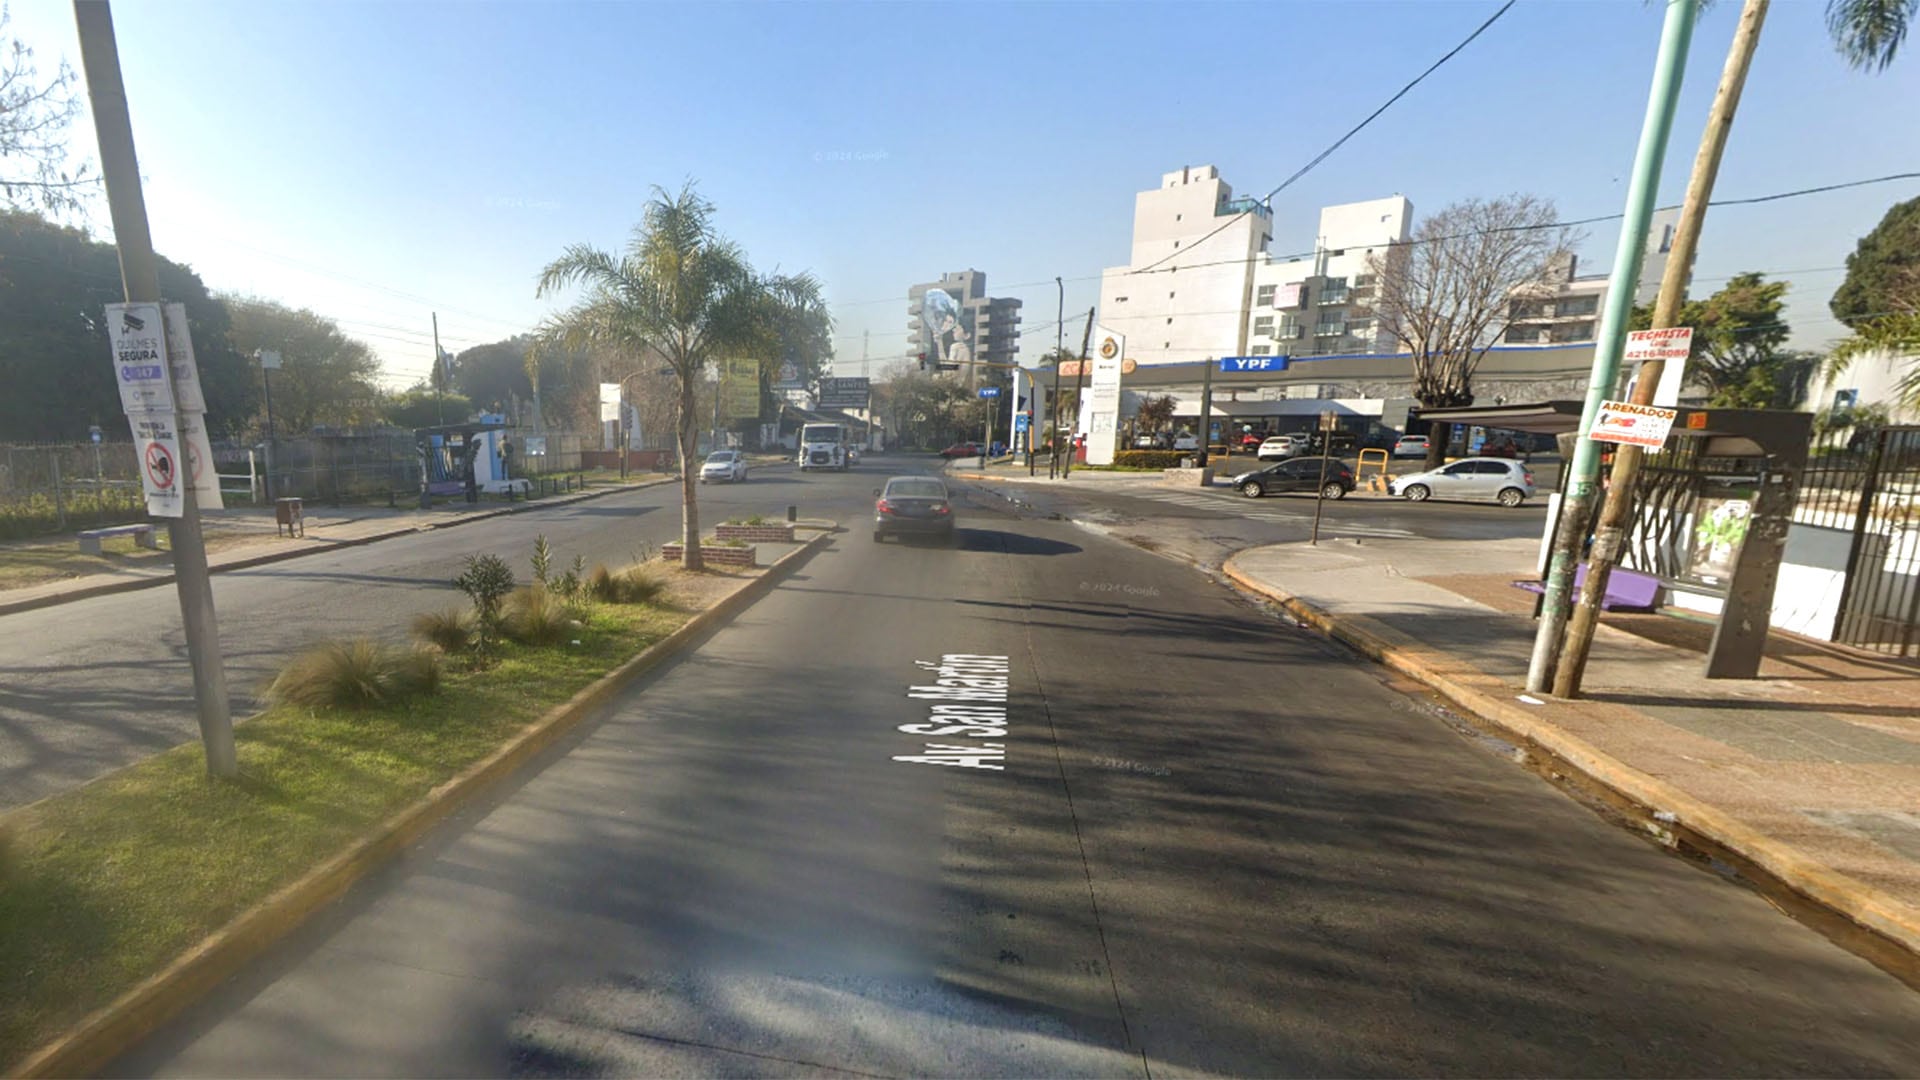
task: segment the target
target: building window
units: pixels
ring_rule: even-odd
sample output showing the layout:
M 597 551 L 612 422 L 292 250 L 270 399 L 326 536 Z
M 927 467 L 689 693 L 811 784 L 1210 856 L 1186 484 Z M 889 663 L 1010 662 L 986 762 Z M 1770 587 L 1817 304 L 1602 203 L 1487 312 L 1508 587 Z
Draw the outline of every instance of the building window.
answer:
M 1327 278 L 1322 286 L 1319 296 L 1319 304 L 1342 304 L 1346 302 L 1348 290 L 1348 281 L 1346 277 Z
M 1556 325 L 1552 327 L 1550 341 L 1558 343 L 1584 341 L 1591 340 L 1594 336 L 1594 321 L 1583 321 Z
M 1544 305 L 1539 300 L 1514 300 L 1510 302 L 1509 318 L 1515 320 L 1543 317 L 1544 312 Z
M 1315 331 L 1315 337 L 1331 337 L 1344 335 L 1346 331 L 1346 322 L 1344 312 L 1332 311 L 1322 311 L 1319 315 Z
M 1260 306 L 1271 306 L 1278 286 L 1269 284 L 1257 287 L 1255 303 Z
M 1251 351 L 1251 355 L 1260 356 L 1270 355 L 1270 347 L 1262 345 L 1252 347 Z
M 1350 336 L 1361 337 L 1370 337 L 1373 333 L 1373 320 L 1369 317 L 1350 319 L 1347 324 L 1347 332 Z
M 1597 312 L 1598 296 L 1586 296 L 1582 297 L 1562 297 L 1555 304 L 1555 316 L 1562 317 L 1592 316 Z
M 1176 222 L 1180 221 L 1184 218 L 1182 214 L 1176 213 Z
M 1539 342 L 1541 327 L 1534 325 L 1513 325 L 1508 328 L 1504 336 L 1505 341 L 1511 344 L 1535 344 Z
M 1376 276 L 1372 274 L 1363 274 L 1355 277 L 1353 283 L 1356 288 L 1371 288 L 1376 282 Z
M 1173 299 L 1175 296 L 1175 292 L 1171 291 L 1169 293 L 1169 299 Z
M 1125 296 L 1119 296 L 1115 298 L 1115 303 L 1123 303 L 1127 302 L 1129 298 Z
M 1173 321 L 1173 317 L 1169 317 L 1165 321 L 1170 325 Z
M 1254 328 L 1257 333 L 1262 333 L 1270 331 L 1274 325 L 1275 317 L 1270 315 L 1257 316 L 1254 321 Z

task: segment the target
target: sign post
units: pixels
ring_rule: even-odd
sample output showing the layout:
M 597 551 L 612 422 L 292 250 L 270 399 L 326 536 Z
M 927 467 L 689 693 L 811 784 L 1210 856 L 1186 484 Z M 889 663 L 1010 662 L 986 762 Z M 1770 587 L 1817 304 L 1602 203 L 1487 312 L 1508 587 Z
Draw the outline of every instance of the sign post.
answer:
M 1332 448 L 1332 435 L 1337 427 L 1337 416 L 1333 410 L 1322 410 L 1319 415 L 1318 426 L 1321 435 L 1322 451 L 1319 482 L 1316 492 L 1315 514 L 1309 546 L 1317 546 L 1318 537 L 1325 500 L 1326 475 Z

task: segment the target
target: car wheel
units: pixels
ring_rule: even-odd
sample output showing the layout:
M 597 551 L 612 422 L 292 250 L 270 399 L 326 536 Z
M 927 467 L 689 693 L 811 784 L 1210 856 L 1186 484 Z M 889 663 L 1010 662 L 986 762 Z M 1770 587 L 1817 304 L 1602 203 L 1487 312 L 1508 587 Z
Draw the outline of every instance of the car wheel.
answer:
M 1431 494 L 1430 488 L 1423 484 L 1414 484 L 1408 486 L 1403 493 L 1406 499 L 1415 502 L 1422 502 L 1430 498 Z
M 1501 490 L 1496 497 L 1500 505 L 1511 508 L 1521 506 L 1526 497 L 1523 490 L 1509 487 Z
M 885 534 L 877 530 L 872 533 L 873 542 L 878 543 L 884 542 L 885 538 Z
M 1343 498 L 1346 492 L 1345 486 L 1337 482 L 1328 482 L 1321 490 L 1322 497 L 1330 500 Z
M 1240 486 L 1240 490 L 1243 495 L 1248 498 L 1258 498 L 1262 496 L 1264 492 L 1261 484 L 1257 481 L 1249 480 L 1244 483 Z

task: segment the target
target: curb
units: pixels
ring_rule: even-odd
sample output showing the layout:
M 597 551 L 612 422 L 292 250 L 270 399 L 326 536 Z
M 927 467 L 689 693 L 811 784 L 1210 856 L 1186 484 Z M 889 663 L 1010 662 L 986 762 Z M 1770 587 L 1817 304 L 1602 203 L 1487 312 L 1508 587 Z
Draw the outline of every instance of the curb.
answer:
M 502 516 L 568 505 L 626 491 L 634 491 L 677 481 L 676 477 L 636 484 L 631 484 L 544 501 L 471 514 L 443 522 L 397 528 L 357 538 L 323 542 L 317 545 L 238 559 L 209 566 L 209 574 L 217 574 L 360 546 L 415 533 L 449 528 Z M 45 608 L 101 596 L 145 589 L 173 583 L 177 576 L 170 571 L 161 575 L 117 581 L 15 601 L 0 600 L 0 616 Z
M 1888 893 L 1817 862 L 1795 848 L 1619 760 L 1511 702 L 1473 682 L 1494 682 L 1442 671 L 1434 653 L 1368 616 L 1335 616 L 1250 576 L 1236 566 L 1237 553 L 1223 564 L 1223 573 L 1240 587 L 1274 601 L 1297 618 L 1389 668 L 1416 679 L 1531 750 L 1537 750 L 1623 804 L 1667 847 L 1687 846 L 1723 858 L 1768 893 L 1784 892 L 1815 910 L 1789 914 L 1809 914 L 1817 929 L 1912 985 L 1920 986 L 1920 910 Z
M 437 824 L 525 766 L 636 678 L 687 651 L 694 642 L 772 590 L 791 570 L 827 543 L 833 533 L 822 532 L 779 559 L 752 581 L 537 719 L 494 752 L 387 818 L 370 832 L 231 921 L 145 981 L 79 1022 L 74 1028 L 10 1067 L 11 1077 L 93 1076 L 346 892 L 356 882 L 392 859 Z

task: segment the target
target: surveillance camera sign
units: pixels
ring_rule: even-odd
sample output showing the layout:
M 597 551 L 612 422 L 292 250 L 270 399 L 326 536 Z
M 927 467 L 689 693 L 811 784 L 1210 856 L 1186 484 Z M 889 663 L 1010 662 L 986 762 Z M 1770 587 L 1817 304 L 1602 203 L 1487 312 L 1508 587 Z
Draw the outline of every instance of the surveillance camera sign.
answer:
M 106 304 L 107 328 L 123 410 L 128 415 L 156 411 L 171 411 L 175 406 L 168 379 L 165 333 L 160 304 L 141 302 Z

